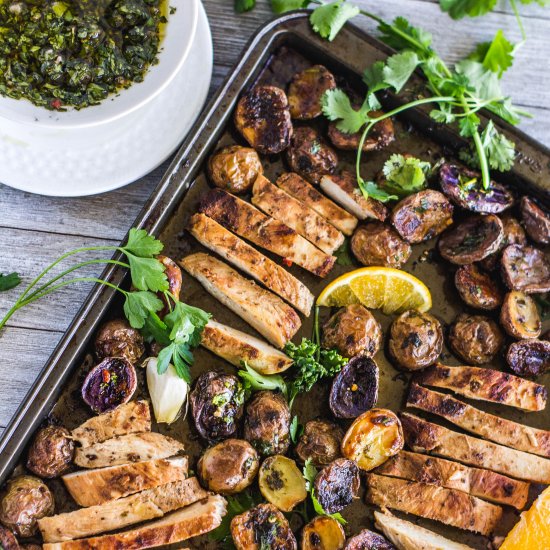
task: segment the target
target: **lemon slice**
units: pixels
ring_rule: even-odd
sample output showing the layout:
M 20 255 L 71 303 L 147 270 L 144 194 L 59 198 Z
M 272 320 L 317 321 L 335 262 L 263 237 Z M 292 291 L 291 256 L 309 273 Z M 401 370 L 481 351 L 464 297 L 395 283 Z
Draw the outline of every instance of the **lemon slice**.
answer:
M 385 314 L 398 313 L 411 309 L 416 309 L 422 312 L 428 311 L 432 305 L 431 295 L 425 284 L 417 278 L 404 271 L 392 268 L 382 267 L 365 267 L 346 274 L 334 280 L 322 291 L 317 300 L 316 305 L 330 307 L 335 306 L 339 307 L 359 303 L 370 309 L 381 309 Z

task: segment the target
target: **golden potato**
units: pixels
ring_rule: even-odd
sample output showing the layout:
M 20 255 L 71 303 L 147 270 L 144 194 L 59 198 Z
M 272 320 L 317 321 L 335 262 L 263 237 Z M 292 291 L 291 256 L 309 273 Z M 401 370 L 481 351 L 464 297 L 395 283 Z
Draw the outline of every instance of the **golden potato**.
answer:
M 318 516 L 308 523 L 304 528 L 302 533 L 301 550 L 340 550 L 343 546 L 345 542 L 345 534 L 343 529 L 339 522 L 328 516 Z
M 250 189 L 258 176 L 263 173 L 263 168 L 259 157 L 254 149 L 237 145 L 233 145 L 222 149 L 216 152 L 209 158 L 208 165 L 208 173 L 211 180 L 216 186 L 235 194 L 239 194 L 244 193 Z
M 500 322 L 506 332 L 511 336 L 518 339 L 537 338 L 541 333 L 542 329 L 542 325 L 537 306 L 533 298 L 526 294 L 520 291 L 511 291 L 505 296 L 500 315 Z
M 336 83 L 333 75 L 323 65 L 315 65 L 294 75 L 288 90 L 288 99 L 292 118 L 305 120 L 312 119 L 321 115 L 322 111 L 321 100 L 326 91 L 332 89 L 336 88 Z
M 281 455 L 276 455 L 267 458 L 261 466 L 259 473 L 259 487 L 262 494 L 266 500 L 276 506 L 282 511 L 289 512 L 293 509 L 295 505 L 303 501 L 307 498 L 306 484 L 304 479 L 294 460 Z
M 355 461 L 362 470 L 369 471 L 385 462 L 389 458 L 397 453 L 404 447 L 404 438 L 401 423 L 397 416 L 392 411 L 385 409 L 371 409 L 360 416 L 353 422 L 344 437 L 342 444 L 342 454 L 347 458 Z

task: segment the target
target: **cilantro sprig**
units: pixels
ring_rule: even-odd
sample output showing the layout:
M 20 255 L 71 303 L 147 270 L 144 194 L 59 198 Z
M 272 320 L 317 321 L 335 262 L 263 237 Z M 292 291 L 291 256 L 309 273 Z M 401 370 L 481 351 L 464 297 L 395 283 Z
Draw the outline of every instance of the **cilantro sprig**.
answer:
M 383 188 L 401 197 L 417 192 L 425 188 L 427 184 L 427 179 L 431 173 L 432 168 L 430 163 L 409 155 L 392 154 L 383 166 L 382 172 L 384 179 Z
M 160 374 L 166 371 L 170 362 L 174 364 L 176 371 L 181 378 L 190 381 L 189 367 L 193 361 L 192 348 L 199 344 L 202 331 L 211 316 L 203 311 L 180 302 L 169 291 L 169 286 L 163 264 L 155 257 L 163 250 L 163 243 L 142 229 L 131 228 L 127 243 L 123 247 L 107 246 L 81 247 L 65 253 L 45 268 L 27 287 L 0 321 L 0 331 L 18 310 L 66 286 L 82 282 L 92 282 L 112 288 L 124 296 L 123 310 L 131 326 L 142 331 L 149 341 L 155 340 L 165 347 L 159 354 L 158 368 Z M 93 277 L 68 277 L 73 273 L 86 266 L 96 264 L 109 264 L 123 267 L 129 270 L 134 290 L 127 291 L 108 281 Z M 104 258 L 100 258 L 78 262 L 55 276 L 47 279 L 53 269 L 68 258 L 87 252 L 108 252 L 119 251 L 125 256 L 126 261 Z M 158 313 L 167 303 L 171 311 L 161 320 Z M 18 284 L 13 274 L 9 276 L 11 285 Z
M 0 292 L 10 290 L 14 288 L 20 284 L 21 280 L 19 274 L 15 272 L 13 272 L 5 275 L 0 272 Z

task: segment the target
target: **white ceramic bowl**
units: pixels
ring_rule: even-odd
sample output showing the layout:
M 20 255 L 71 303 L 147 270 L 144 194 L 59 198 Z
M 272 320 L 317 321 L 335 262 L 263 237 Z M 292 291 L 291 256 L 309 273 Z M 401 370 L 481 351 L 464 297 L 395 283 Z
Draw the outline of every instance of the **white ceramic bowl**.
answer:
M 0 96 L 0 117 L 16 123 L 27 124 L 36 127 L 55 129 L 83 128 L 100 125 L 124 117 L 140 108 L 159 94 L 172 80 L 186 60 L 194 40 L 199 16 L 200 0 L 169 0 L 169 6 L 177 8 L 175 12 L 167 16 L 168 22 L 165 27 L 165 35 L 161 43 L 157 64 L 151 66 L 141 83 L 133 83 L 130 87 L 108 97 L 98 105 L 87 107 L 81 110 L 69 109 L 64 112 L 51 111 L 34 105 L 26 100 L 16 100 Z

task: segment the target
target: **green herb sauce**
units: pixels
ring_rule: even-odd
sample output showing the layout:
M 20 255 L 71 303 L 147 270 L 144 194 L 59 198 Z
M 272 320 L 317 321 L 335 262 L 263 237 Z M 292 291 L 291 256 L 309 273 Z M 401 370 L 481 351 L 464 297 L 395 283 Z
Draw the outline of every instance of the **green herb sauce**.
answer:
M 0 94 L 17 99 L 26 98 L 36 105 L 58 110 L 70 105 L 78 109 L 97 104 L 110 94 L 133 83 L 142 81 L 149 66 L 156 63 L 163 23 L 167 22 L 162 12 L 163 0 L 0 0 Z

